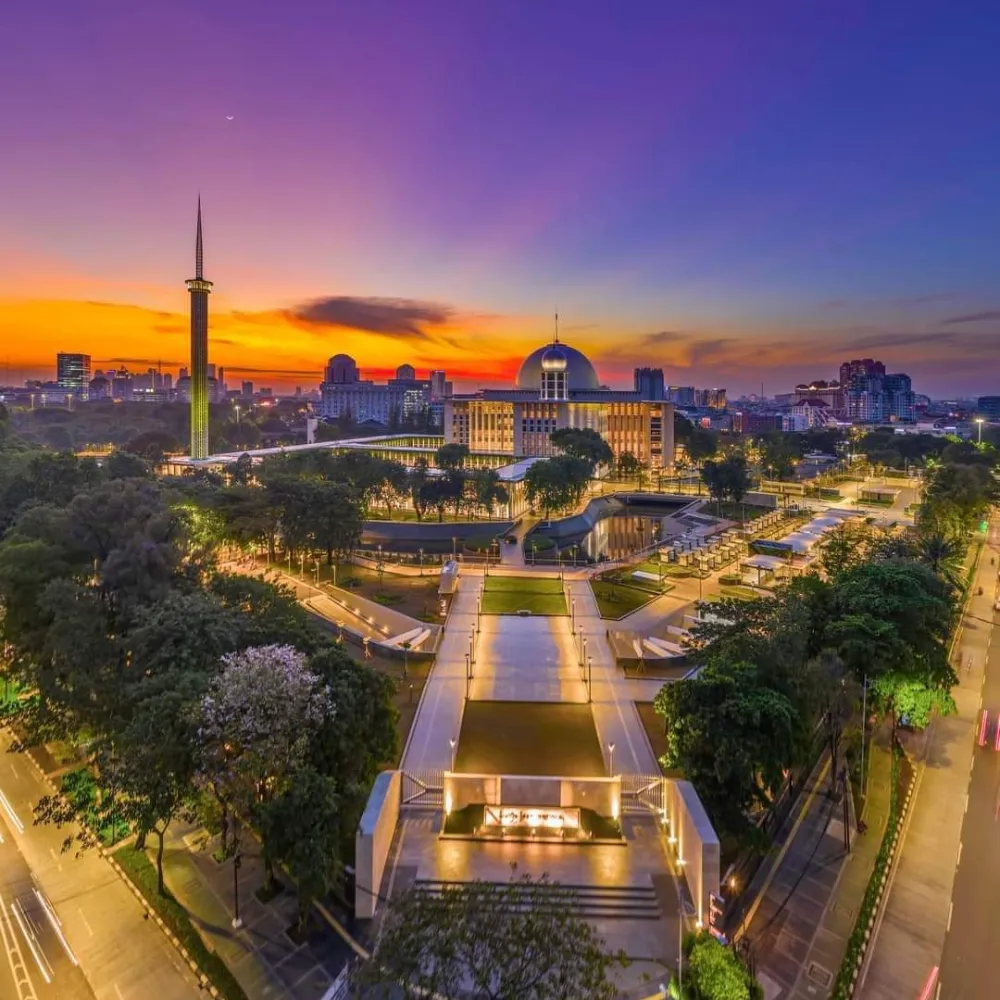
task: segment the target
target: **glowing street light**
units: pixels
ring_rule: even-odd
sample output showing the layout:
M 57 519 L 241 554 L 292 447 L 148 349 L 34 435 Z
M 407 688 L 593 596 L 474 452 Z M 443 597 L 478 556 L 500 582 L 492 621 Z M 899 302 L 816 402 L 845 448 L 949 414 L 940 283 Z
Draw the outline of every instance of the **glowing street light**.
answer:
M 609 756 L 609 767 L 610 775 L 613 776 L 614 774 L 614 768 L 613 764 L 614 758 L 613 756 L 616 745 L 614 742 L 609 742 L 607 746 L 608 746 Z
M 984 418 L 975 418 L 975 421 L 978 426 L 978 443 L 981 447 L 982 441 L 982 427 L 984 422 Z
M 449 744 L 451 755 L 451 770 L 454 771 L 455 767 L 455 754 L 457 742 L 454 738 L 449 738 Z

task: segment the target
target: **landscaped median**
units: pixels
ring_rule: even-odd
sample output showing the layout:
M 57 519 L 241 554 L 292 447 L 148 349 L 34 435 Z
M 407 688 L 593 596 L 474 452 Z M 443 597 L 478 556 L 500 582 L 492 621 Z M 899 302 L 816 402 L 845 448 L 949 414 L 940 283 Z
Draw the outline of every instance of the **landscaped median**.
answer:
M 876 920 L 881 909 L 893 861 L 896 855 L 903 821 L 911 804 L 914 777 L 910 770 L 904 793 L 900 788 L 900 761 L 902 751 L 895 747 L 892 760 L 889 815 L 884 835 L 854 928 L 848 940 L 846 951 L 836 978 L 830 1000 L 850 1000 L 853 996 Z
M 157 915 L 158 921 L 185 960 L 197 971 L 208 986 L 208 996 L 222 997 L 226 1000 L 247 1000 L 247 995 L 226 965 L 218 955 L 208 949 L 191 922 L 187 912 L 167 890 L 166 895 L 158 893 L 156 869 L 145 853 L 132 846 L 127 846 L 107 856 L 112 865 L 131 882 L 146 904 Z

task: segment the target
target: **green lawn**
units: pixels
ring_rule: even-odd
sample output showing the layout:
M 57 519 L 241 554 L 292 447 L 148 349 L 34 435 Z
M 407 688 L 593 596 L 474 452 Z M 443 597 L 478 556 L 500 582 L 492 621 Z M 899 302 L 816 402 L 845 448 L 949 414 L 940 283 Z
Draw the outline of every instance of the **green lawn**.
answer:
M 567 615 L 568 611 L 563 591 L 562 581 L 557 579 L 524 577 L 504 577 L 492 575 L 486 578 L 482 601 L 482 612 L 488 614 L 515 614 L 521 611 L 528 611 L 534 615 Z
M 661 594 L 630 584 L 618 583 L 613 584 L 609 581 L 596 579 L 589 581 L 602 618 L 618 619 L 642 607 Z M 663 593 L 672 588 L 665 586 Z

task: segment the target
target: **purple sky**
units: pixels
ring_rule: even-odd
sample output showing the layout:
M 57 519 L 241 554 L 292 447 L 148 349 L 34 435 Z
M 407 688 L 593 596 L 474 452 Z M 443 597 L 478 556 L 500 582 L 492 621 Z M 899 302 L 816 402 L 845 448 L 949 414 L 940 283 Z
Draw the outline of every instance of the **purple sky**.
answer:
M 670 382 L 778 392 L 805 378 L 832 377 L 842 357 L 873 354 L 932 394 L 1000 392 L 1000 202 L 996 182 L 1000 151 L 1000 7 L 995 4 L 760 3 L 454 2 L 214 3 L 45 0 L 8 5 L 0 15 L 0 337 L 10 365 L 27 371 L 50 368 L 55 349 L 89 350 L 97 357 L 167 358 L 183 350 L 184 279 L 190 273 L 194 203 L 199 190 L 206 204 L 206 273 L 216 281 L 213 357 L 232 366 L 318 374 L 326 356 L 348 348 L 365 368 L 444 364 L 470 383 L 503 381 L 529 347 L 548 338 L 557 305 L 567 339 L 591 355 L 608 382 L 626 383 L 632 364 L 662 364 Z M 300 322 L 304 302 L 357 300 L 359 321 Z M 392 299 L 398 322 L 373 330 L 372 299 Z M 89 300 L 117 309 L 97 317 Z

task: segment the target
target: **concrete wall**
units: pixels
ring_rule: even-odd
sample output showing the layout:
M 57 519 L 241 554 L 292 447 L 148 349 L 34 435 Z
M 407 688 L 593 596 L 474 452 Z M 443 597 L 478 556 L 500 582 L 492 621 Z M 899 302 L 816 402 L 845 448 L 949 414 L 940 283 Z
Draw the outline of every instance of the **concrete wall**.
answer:
M 687 781 L 665 779 L 665 796 L 669 838 L 681 867 L 695 907 L 697 919 L 707 926 L 710 894 L 719 894 L 720 872 L 720 848 L 717 836 L 693 786 Z
M 621 792 L 620 778 L 566 778 L 543 776 L 460 774 L 446 772 L 443 779 L 444 802 L 446 810 L 459 810 L 470 804 L 525 806 L 577 807 L 588 808 L 602 815 L 616 817 L 620 814 Z
M 372 918 L 377 904 L 377 898 L 390 847 L 399 816 L 401 797 L 401 771 L 383 771 L 376 779 L 356 833 L 356 883 L 355 910 L 357 918 Z

